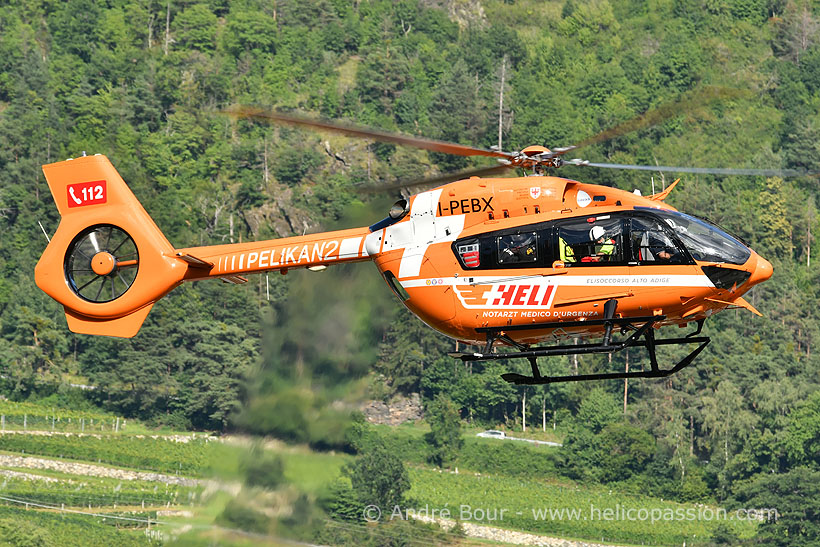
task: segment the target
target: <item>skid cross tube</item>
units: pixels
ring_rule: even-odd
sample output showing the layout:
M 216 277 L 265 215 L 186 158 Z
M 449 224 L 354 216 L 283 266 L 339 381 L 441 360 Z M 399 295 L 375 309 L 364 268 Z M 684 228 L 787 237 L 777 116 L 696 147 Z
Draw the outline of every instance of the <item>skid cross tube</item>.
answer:
M 475 330 L 487 333 L 487 345 L 485 351 L 480 353 L 450 353 L 449 355 L 465 362 L 525 358 L 530 362 L 533 376 L 526 376 L 515 373 L 502 374 L 503 379 L 511 383 L 529 385 L 576 381 L 634 378 L 659 378 L 668 376 L 691 364 L 710 341 L 710 337 L 698 336 L 703 323 L 698 323 L 698 330 L 685 337 L 664 339 L 655 339 L 654 327 L 655 323 L 665 320 L 665 315 L 633 318 L 614 318 L 597 320 L 547 323 L 511 326 L 501 328 L 484 327 Z M 537 357 L 562 355 L 611 353 L 620 351 L 630 347 L 646 347 L 649 355 L 650 370 L 629 372 L 616 372 L 558 376 L 542 376 L 537 365 Z M 514 342 L 510 344 L 511 340 L 505 333 L 511 331 L 601 325 L 605 327 L 605 333 L 603 341 L 597 344 L 563 345 L 535 348 L 530 348 L 522 344 Z M 661 369 L 658 364 L 656 354 L 656 347 L 662 345 L 680 345 L 697 343 L 700 345 L 670 369 Z M 520 351 L 508 353 L 490 353 L 493 343 L 498 340 L 514 346 Z M 610 337 L 613 326 L 620 326 L 622 333 L 629 330 L 633 331 L 628 337 L 618 342 L 612 342 Z

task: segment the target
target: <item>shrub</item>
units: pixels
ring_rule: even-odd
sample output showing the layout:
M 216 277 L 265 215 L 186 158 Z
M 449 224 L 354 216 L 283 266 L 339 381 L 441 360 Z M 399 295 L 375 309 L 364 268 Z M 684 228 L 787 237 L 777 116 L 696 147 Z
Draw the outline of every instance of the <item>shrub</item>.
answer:
M 255 445 L 249 452 L 245 454 L 241 463 L 241 468 L 247 485 L 271 489 L 275 489 L 284 482 L 284 467 L 282 459 L 279 455 L 273 454 L 262 449 L 259 445 Z

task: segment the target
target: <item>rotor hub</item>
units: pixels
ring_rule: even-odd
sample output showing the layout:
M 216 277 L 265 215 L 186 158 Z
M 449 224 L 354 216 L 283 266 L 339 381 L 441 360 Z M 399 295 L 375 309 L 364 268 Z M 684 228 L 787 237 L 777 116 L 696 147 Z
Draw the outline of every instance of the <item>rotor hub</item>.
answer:
M 95 274 L 102 276 L 110 275 L 114 270 L 116 266 L 116 259 L 112 254 L 106 251 L 100 251 L 93 256 L 91 262 L 91 267 Z

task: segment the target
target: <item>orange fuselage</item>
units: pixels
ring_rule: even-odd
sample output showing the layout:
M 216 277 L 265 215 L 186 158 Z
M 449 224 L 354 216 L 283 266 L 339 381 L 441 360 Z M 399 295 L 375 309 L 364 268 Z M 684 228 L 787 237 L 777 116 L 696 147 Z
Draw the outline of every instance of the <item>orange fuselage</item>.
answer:
M 661 324 L 684 324 L 706 317 L 731 305 L 750 307 L 741 297 L 751 286 L 771 276 L 771 265 L 752 251 L 743 264 L 719 264 L 723 269 L 750 273 L 745 282 L 722 287 L 705 274 L 702 266 L 715 266 L 716 262 L 682 261 L 676 264 L 642 261 L 624 256 L 617 264 L 609 261 L 561 261 L 558 250 L 531 267 L 517 262 L 515 269 L 494 263 L 483 269 L 470 268 L 458 257 L 454 242 L 479 238 L 492 240 L 492 234 L 543 232 L 556 243 L 558 226 L 604 218 L 617 218 L 645 208 L 675 211 L 658 198 L 652 199 L 615 189 L 550 177 L 521 178 L 460 181 L 414 197 L 407 218 L 368 237 L 367 250 L 387 279 L 395 276 L 403 289 L 406 306 L 431 326 L 453 338 L 480 345 L 487 337 L 476 328 L 527 325 L 603 318 L 603 304 L 612 298 L 618 301 L 617 316 L 626 318 L 653 315 L 667 316 Z M 604 331 L 601 325 L 589 328 L 575 327 L 567 330 L 554 326 L 509 332 L 518 342 L 531 343 L 564 335 L 592 335 Z
M 694 240 L 699 252 L 687 249 L 685 227 L 692 217 L 677 217 L 674 209 L 662 202 L 668 192 L 646 197 L 611 188 L 546 176 L 498 179 L 467 179 L 410 197 L 404 216 L 367 227 L 259 242 L 176 249 L 168 242 L 103 155 L 46 165 L 43 169 L 63 220 L 36 269 L 36 284 L 65 307 L 70 328 L 76 332 L 117 336 L 135 336 L 151 305 L 181 282 L 212 278 L 243 283 L 243 274 L 298 268 L 316 268 L 342 262 L 373 260 L 391 288 L 410 310 L 435 329 L 458 340 L 482 345 L 487 337 L 475 329 L 533 324 L 533 330 L 517 330 L 509 335 L 519 342 L 530 343 L 567 335 L 595 335 L 603 328 L 578 326 L 565 329 L 551 323 L 603 318 L 603 303 L 616 298 L 618 317 L 665 315 L 664 324 L 686 324 L 733 305 L 753 309 L 740 296 L 754 285 L 772 276 L 771 264 L 729 236 L 705 223 L 688 225 L 700 231 Z M 98 302 L 81 295 L 66 272 L 67 254 L 81 235 L 96 227 L 115 227 L 130 235 L 138 251 L 137 275 L 123 293 L 111 301 Z M 116 258 L 100 248 L 96 256 L 102 277 L 117 275 Z M 662 236 L 673 249 L 673 258 L 649 239 Z M 726 251 L 710 255 L 709 234 Z M 98 193 L 72 196 L 93 182 Z M 608 234 L 598 240 L 595 225 Z

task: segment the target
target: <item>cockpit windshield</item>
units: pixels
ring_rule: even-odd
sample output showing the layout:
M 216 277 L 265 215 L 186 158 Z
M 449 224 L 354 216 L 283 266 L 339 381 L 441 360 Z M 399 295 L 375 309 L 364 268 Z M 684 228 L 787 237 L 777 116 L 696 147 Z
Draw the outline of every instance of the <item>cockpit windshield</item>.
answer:
M 674 211 L 639 207 L 641 209 L 648 210 L 662 218 L 681 240 L 696 261 L 717 262 L 723 262 L 740 265 L 744 264 L 749 258 L 751 254 L 750 249 L 736 239 L 717 227 L 693 216 Z

